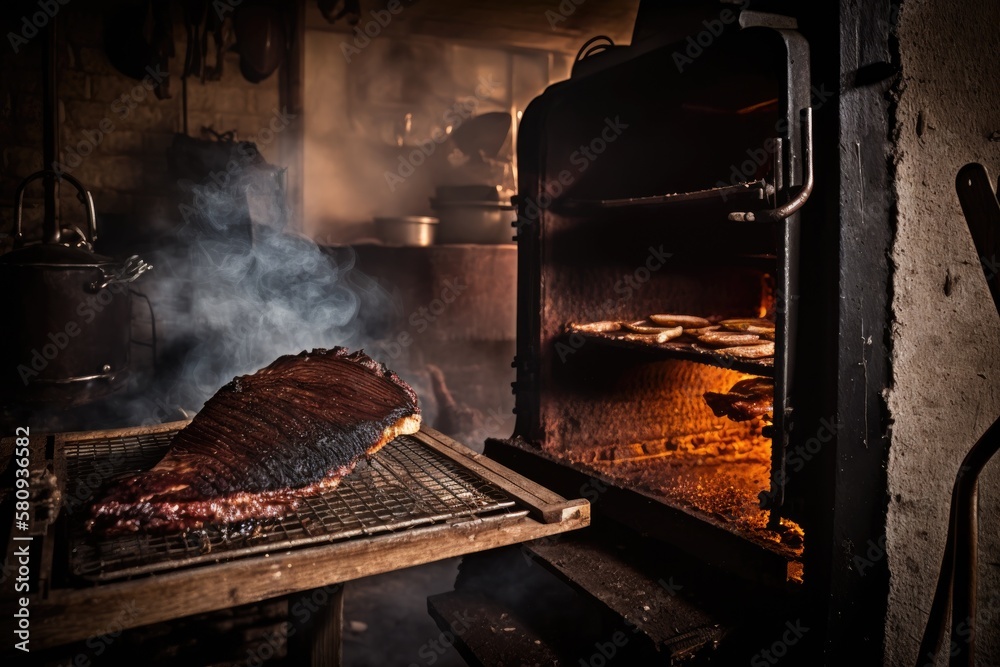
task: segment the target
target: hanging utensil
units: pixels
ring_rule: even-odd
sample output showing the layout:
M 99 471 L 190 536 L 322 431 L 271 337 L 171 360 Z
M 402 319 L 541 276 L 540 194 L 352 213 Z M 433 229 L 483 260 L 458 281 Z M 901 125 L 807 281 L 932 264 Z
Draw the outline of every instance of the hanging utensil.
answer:
M 451 134 L 451 139 L 455 144 L 465 155 L 477 157 L 481 154 L 489 159 L 497 156 L 511 132 L 511 114 L 504 112 L 489 112 L 474 117 L 457 126 Z

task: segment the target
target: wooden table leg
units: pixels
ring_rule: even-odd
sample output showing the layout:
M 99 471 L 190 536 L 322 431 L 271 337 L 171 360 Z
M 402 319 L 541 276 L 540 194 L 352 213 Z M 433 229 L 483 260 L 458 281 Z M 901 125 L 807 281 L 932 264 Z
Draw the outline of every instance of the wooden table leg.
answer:
M 338 584 L 303 592 L 289 597 L 289 620 L 291 624 L 288 646 L 288 651 L 291 664 L 313 667 L 340 667 L 343 663 L 343 606 L 344 584 Z

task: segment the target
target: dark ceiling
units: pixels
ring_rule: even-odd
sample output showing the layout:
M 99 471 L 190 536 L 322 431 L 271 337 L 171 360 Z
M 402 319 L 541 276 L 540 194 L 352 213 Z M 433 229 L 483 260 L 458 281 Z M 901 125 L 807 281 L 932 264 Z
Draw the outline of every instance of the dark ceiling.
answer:
M 574 55 L 585 40 L 596 35 L 607 35 L 617 43 L 629 43 L 639 0 L 424 0 L 412 1 L 400 0 L 399 10 L 385 28 L 377 27 L 387 34 L 432 36 L 555 51 Z M 307 4 L 307 27 L 311 29 L 329 29 L 346 31 L 350 28 L 342 20 L 333 26 L 325 21 L 314 2 Z M 376 18 L 371 13 L 385 8 L 387 0 L 361 0 L 361 19 L 357 27 L 364 28 Z M 368 28 L 374 33 L 377 24 Z

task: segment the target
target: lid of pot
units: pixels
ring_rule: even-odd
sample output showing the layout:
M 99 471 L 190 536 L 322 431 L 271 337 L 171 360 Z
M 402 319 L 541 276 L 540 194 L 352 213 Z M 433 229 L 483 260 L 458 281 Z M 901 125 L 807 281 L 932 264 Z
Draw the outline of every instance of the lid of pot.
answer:
M 39 266 L 72 268 L 77 267 L 94 267 L 114 263 L 111 258 L 96 254 L 83 248 L 74 247 L 53 243 L 37 243 L 14 250 L 0 256 L 0 265 L 13 266 Z

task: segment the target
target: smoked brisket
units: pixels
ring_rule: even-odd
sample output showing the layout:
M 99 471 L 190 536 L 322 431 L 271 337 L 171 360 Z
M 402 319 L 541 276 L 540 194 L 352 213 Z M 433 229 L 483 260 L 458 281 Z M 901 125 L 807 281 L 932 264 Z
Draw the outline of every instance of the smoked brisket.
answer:
M 420 428 L 420 412 L 415 392 L 395 374 L 360 351 L 352 354 L 340 347 L 284 356 L 254 374 L 235 378 L 208 400 L 198 416 L 174 437 L 166 456 L 150 470 L 114 483 L 92 506 L 88 529 L 103 535 L 140 531 L 163 532 L 203 528 L 206 524 L 221 524 L 281 516 L 296 506 L 301 497 L 336 486 L 364 456 L 370 456 L 399 435 L 415 433 Z

